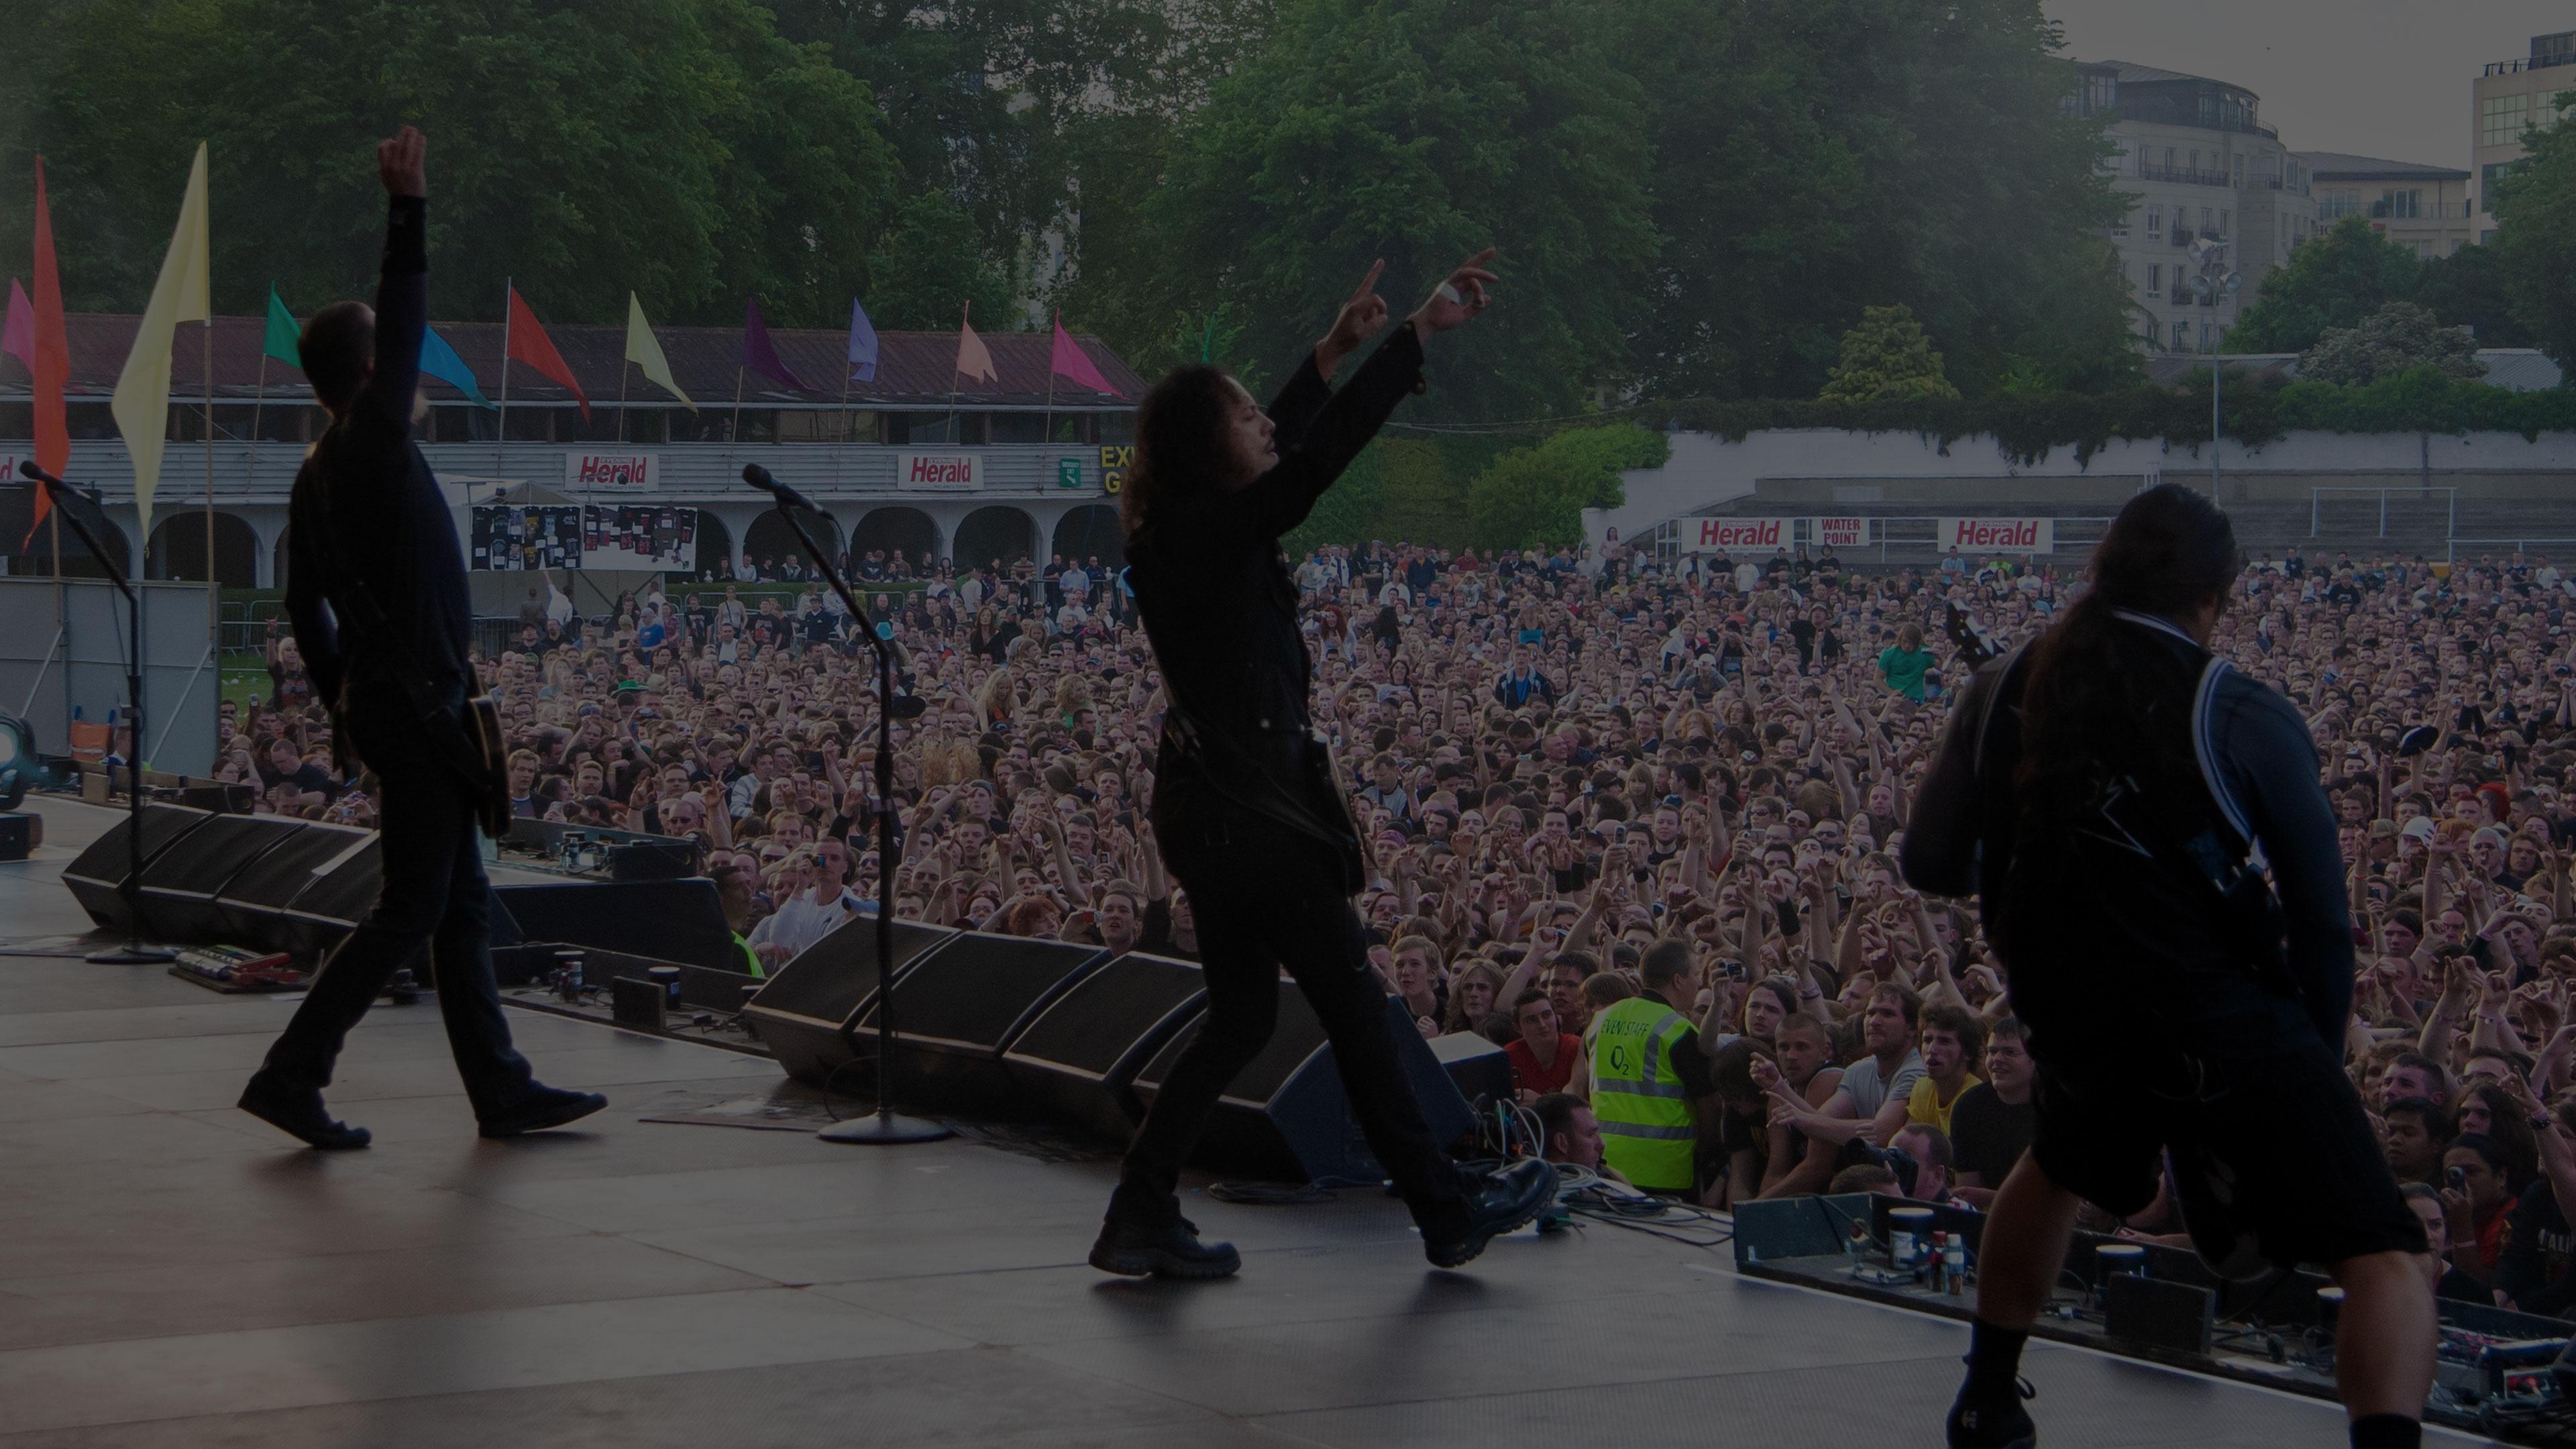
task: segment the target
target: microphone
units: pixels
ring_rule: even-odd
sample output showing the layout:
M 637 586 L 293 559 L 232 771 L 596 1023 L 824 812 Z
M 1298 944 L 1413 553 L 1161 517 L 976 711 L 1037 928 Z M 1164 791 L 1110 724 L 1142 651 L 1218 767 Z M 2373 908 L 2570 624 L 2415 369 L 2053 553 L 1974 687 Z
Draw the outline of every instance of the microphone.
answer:
M 19 466 L 21 476 L 33 483 L 50 486 L 86 500 L 95 506 L 103 506 L 102 497 L 95 489 L 70 483 L 48 472 L 31 460 L 21 460 Z
M 743 465 L 742 476 L 745 482 L 769 493 L 784 505 L 819 514 L 823 511 L 790 486 L 780 482 L 766 469 L 755 463 Z

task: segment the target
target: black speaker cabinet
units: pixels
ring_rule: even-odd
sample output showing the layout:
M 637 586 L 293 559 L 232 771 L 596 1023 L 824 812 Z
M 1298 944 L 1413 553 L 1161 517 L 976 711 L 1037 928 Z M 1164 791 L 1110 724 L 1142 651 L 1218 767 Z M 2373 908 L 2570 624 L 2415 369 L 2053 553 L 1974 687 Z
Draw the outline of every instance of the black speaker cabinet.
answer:
M 1002 1053 L 1016 1099 L 1029 1110 L 1088 1128 L 1114 1141 L 1125 1141 L 1142 1112 L 1131 1083 L 1148 1061 L 1204 1007 L 1204 976 L 1196 963 L 1142 953 L 1128 953 L 1098 965 L 1042 1008 Z
M 121 888 L 126 878 L 129 859 L 129 821 L 121 818 L 63 869 L 62 882 L 98 926 L 122 933 L 131 925 Z M 214 816 L 210 811 L 154 802 L 144 810 L 142 833 L 143 859 L 147 866 L 159 853 Z
M 879 976 L 873 916 L 855 916 L 779 969 L 745 1007 L 746 1019 L 792 1078 L 817 1085 L 857 1056 L 844 1032 L 873 1002 Z M 951 928 L 899 921 L 893 924 L 894 979 L 960 934 Z
M 1427 1045 L 1465 1101 L 1471 1104 L 1516 1101 L 1508 1052 L 1480 1034 L 1461 1031 L 1430 1039 Z
M 215 905 L 226 943 L 280 950 L 310 949 L 315 933 L 290 930 L 286 914 L 290 906 L 342 863 L 370 849 L 375 833 L 346 826 L 300 821 L 292 830 L 231 877 L 216 894 Z M 341 934 L 354 925 L 354 917 L 335 924 Z
M 227 888 L 277 848 L 313 829 L 299 819 L 217 814 L 180 835 L 147 862 L 140 893 L 147 937 L 175 943 L 231 944 L 231 924 L 217 903 Z
M 1327 1035 L 1301 990 L 1291 980 L 1278 982 L 1278 1023 L 1270 1040 L 1220 1096 L 1192 1160 L 1203 1167 L 1290 1182 L 1341 1181 L 1374 1183 L 1385 1176 L 1350 1109 Z M 1445 1144 L 1465 1135 L 1474 1125 L 1470 1107 L 1414 1024 L 1402 1000 L 1389 997 L 1385 1019 L 1405 1076 L 1434 1140 Z M 1156 1055 L 1135 1079 L 1135 1096 L 1149 1110 L 1152 1099 L 1205 1020 L 1203 1016 Z
M 898 975 L 893 991 L 896 1052 L 905 1102 L 948 1107 L 978 1106 L 999 1110 L 1015 1106 L 1001 1053 L 1063 994 L 1080 984 L 1109 955 L 1102 947 L 968 932 L 954 937 Z M 876 998 L 872 998 L 858 1020 L 861 1050 L 872 1051 L 877 1022 Z
M 702 878 L 645 882 L 575 882 L 495 888 L 494 944 L 549 943 L 577 945 L 719 969 L 738 969 L 744 961 L 724 917 L 713 881 Z
M 278 915 L 277 928 L 283 936 L 282 948 L 304 954 L 317 954 L 328 949 L 357 924 L 372 907 L 382 882 L 381 836 L 371 831 L 315 872 Z

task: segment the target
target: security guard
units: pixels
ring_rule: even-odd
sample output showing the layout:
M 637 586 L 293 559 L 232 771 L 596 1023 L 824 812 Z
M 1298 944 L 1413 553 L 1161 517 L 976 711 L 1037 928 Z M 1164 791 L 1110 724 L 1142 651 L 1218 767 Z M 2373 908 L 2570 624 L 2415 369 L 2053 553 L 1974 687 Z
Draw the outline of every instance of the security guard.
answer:
M 1703 977 L 1685 940 L 1666 938 L 1649 947 L 1640 964 L 1645 993 L 1616 1003 L 1596 1018 L 1592 1044 L 1593 1110 L 1600 1127 L 1606 1163 L 1645 1191 L 1686 1194 L 1696 1186 L 1694 1101 L 1712 1090 L 1697 1028 L 1686 1013 L 1695 1003 Z

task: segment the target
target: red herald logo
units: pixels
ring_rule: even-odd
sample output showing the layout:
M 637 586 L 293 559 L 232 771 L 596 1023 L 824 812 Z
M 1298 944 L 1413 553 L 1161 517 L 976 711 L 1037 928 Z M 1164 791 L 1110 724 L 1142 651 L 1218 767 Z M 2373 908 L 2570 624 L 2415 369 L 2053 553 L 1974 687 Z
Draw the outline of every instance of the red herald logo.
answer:
M 1780 546 L 1783 536 L 1782 519 L 1731 519 L 1707 518 L 1699 521 L 1699 547 L 1706 550 L 1774 549 Z
M 908 483 L 921 486 L 970 485 L 974 482 L 974 459 L 970 456 L 954 456 L 938 457 L 916 454 L 911 461 Z
M 1957 520 L 1949 544 L 1962 549 L 2031 549 L 2036 546 L 2038 535 L 2038 519 L 2013 519 L 2009 520 Z
M 576 482 L 585 485 L 610 486 L 640 486 L 649 465 L 645 458 L 622 458 L 584 456 L 580 464 Z

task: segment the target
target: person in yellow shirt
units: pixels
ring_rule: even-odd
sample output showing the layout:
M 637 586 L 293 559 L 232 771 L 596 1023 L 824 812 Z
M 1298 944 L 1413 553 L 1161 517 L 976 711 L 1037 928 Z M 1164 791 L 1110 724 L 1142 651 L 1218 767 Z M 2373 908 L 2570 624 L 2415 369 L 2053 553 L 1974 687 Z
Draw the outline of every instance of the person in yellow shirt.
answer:
M 1949 1133 L 1952 1109 L 1961 1094 L 1981 1081 L 1968 1068 L 1980 1058 L 1984 1042 L 1984 1025 L 1977 1015 L 1955 1004 L 1946 1002 L 1925 1008 L 1921 1014 L 1918 1043 L 1923 1069 L 1908 1098 L 1907 1123 L 1936 1127 L 1945 1137 Z

